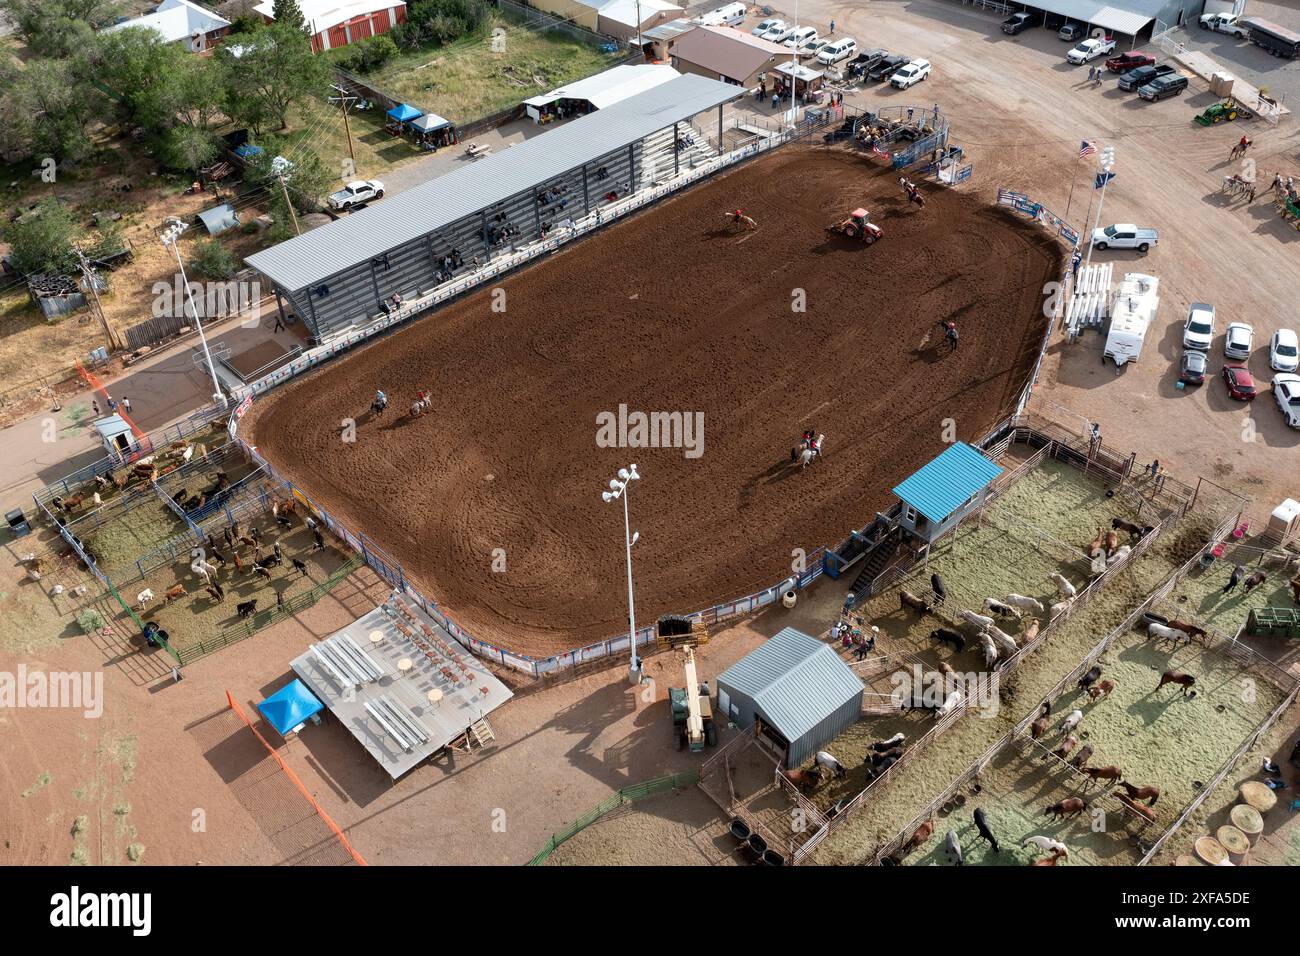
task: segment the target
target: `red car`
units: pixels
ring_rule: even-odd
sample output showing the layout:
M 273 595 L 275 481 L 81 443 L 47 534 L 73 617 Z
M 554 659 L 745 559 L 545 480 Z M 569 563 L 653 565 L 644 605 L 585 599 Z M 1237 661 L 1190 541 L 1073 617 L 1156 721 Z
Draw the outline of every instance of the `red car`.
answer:
M 1252 401 L 1256 396 L 1256 388 L 1253 377 L 1244 364 L 1240 363 L 1225 363 L 1222 373 L 1230 398 L 1241 401 Z
M 1108 59 L 1105 65 L 1113 73 L 1123 73 L 1141 66 L 1155 65 L 1155 58 L 1147 54 L 1130 52 Z

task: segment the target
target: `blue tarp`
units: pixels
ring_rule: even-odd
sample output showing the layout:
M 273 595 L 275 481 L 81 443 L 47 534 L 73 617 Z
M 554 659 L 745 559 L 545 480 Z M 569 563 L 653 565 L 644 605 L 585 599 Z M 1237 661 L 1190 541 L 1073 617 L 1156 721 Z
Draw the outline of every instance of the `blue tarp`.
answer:
M 391 109 L 387 112 L 387 116 L 399 122 L 404 123 L 408 122 L 423 115 L 420 110 L 408 104 L 402 103 Z
M 242 158 L 246 158 L 258 155 L 262 153 L 262 147 L 250 143 L 246 143 L 233 150 L 234 154 Z
M 323 709 L 323 705 L 312 693 L 301 680 L 296 679 L 258 705 L 258 709 L 277 731 L 283 736 Z

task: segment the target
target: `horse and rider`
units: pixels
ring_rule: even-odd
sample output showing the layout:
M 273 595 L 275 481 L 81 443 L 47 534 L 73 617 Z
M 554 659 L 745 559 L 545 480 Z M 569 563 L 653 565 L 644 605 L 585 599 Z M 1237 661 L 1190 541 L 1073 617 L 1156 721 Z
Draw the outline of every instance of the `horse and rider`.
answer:
M 806 429 L 802 434 L 799 444 L 791 449 L 791 459 L 792 463 L 798 464 L 802 467 L 807 467 L 814 458 L 820 457 L 823 452 L 824 435 L 817 433 L 815 429 Z
M 756 229 L 756 223 L 754 219 L 747 215 L 743 209 L 738 207 L 725 214 L 725 216 L 732 227 Z
M 377 389 L 376 394 L 371 406 L 371 411 L 375 414 L 380 414 L 385 410 L 388 404 L 388 397 L 381 389 Z

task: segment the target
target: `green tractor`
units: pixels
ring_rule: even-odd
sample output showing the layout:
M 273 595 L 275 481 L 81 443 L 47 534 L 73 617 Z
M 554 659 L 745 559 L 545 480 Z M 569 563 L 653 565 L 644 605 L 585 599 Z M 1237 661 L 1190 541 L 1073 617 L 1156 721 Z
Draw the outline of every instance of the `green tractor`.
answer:
M 1215 125 L 1225 121 L 1234 121 L 1238 118 L 1247 119 L 1253 118 L 1253 113 L 1239 104 L 1234 98 L 1230 96 L 1221 102 L 1211 105 L 1203 112 L 1195 117 L 1194 121 L 1203 126 Z

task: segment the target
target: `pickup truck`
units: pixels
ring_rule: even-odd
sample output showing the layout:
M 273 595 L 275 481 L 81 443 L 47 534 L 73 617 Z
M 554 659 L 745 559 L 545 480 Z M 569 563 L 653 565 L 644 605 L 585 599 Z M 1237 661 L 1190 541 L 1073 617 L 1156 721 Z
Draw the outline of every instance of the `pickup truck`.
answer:
M 1239 15 L 1228 13 L 1202 14 L 1198 21 L 1200 27 L 1239 38 L 1246 38 L 1250 31 L 1239 23 Z
M 1138 67 L 1122 74 L 1118 82 L 1118 87 L 1122 90 L 1130 92 L 1136 90 L 1157 78 L 1174 73 L 1176 68 L 1169 64 L 1159 64 Z
M 1016 12 L 1001 23 L 1001 31 L 1008 35 L 1017 35 L 1029 27 L 1038 25 L 1043 21 L 1040 15 L 1028 12 Z
M 1116 46 L 1116 40 L 1106 37 L 1095 37 L 1093 38 L 1085 39 L 1067 53 L 1067 59 L 1071 64 L 1080 65 L 1103 56 L 1114 53 Z
M 384 194 L 383 183 L 377 180 L 349 182 L 343 189 L 331 194 L 328 198 L 331 209 L 342 210 L 375 199 L 382 198 Z

